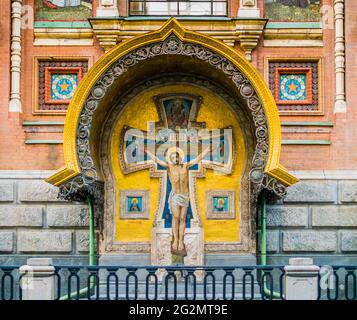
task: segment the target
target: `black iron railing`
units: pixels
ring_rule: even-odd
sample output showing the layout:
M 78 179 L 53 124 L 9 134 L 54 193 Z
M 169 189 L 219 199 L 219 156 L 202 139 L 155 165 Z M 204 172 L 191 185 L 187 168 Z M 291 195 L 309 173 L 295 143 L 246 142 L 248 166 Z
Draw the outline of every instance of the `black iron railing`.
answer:
M 129 0 L 129 15 L 132 16 L 219 16 L 223 17 L 227 16 L 228 8 L 227 0 L 158 0 Z
M 283 292 L 284 266 L 209 266 L 201 267 L 179 266 L 160 267 L 148 266 L 55 266 L 55 300 L 77 300 L 81 299 L 98 300 L 263 300 L 284 299 Z M 319 300 L 357 300 L 357 266 L 332 266 L 319 274 Z M 0 300 L 21 300 L 21 292 L 19 267 L 13 266 L 0 266 Z
M 57 280 L 57 299 L 77 299 L 134 300 L 249 300 L 259 299 L 270 300 L 274 298 L 274 292 L 279 292 L 279 298 L 283 299 L 283 279 L 284 271 L 283 266 L 240 266 L 224 267 L 214 266 L 200 267 L 178 266 L 161 267 L 145 266 L 103 266 L 89 267 L 57 266 L 55 272 Z
M 319 281 L 318 292 L 318 300 L 357 300 L 357 266 L 322 266 L 318 277 Z
M 17 300 L 21 299 L 21 289 L 19 284 L 20 282 L 19 266 L 0 266 L 0 300 Z

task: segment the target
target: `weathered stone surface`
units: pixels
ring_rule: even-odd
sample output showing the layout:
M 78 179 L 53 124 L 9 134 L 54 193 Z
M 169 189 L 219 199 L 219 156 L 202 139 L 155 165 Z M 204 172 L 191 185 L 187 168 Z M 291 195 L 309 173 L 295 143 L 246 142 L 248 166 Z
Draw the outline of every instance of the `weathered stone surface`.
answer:
M 53 259 L 51 258 L 30 258 L 28 259 L 27 260 L 27 265 L 30 266 L 53 266 Z
M 345 231 L 341 232 L 341 250 L 344 252 L 357 252 L 357 231 Z
M 292 186 L 287 189 L 287 195 L 284 199 L 284 202 L 307 203 L 306 202 L 337 202 L 337 181 L 302 181 Z
M 76 232 L 76 248 L 77 252 L 81 253 L 85 253 L 89 252 L 90 241 L 89 236 L 89 230 L 81 230 Z M 95 234 L 95 250 L 97 250 L 98 246 L 98 241 L 97 234 Z
M 267 226 L 275 227 L 298 226 L 304 227 L 308 225 L 308 207 L 296 206 L 269 206 L 267 209 Z
M 18 231 L 18 251 L 21 252 L 72 252 L 72 233 L 69 231 L 44 231 Z
M 331 231 L 283 231 L 283 250 L 286 252 L 314 252 L 335 251 L 337 248 L 337 236 L 335 232 Z
M 76 248 L 78 252 L 88 252 L 89 250 L 89 231 L 77 231 L 76 234 Z
M 334 206 L 324 206 L 314 207 L 312 210 L 312 226 L 343 227 L 357 227 L 357 206 L 351 206 L 338 205 Z
M 0 202 L 12 202 L 14 199 L 14 183 L 11 181 L 0 181 Z
M 14 240 L 13 232 L 5 231 L 1 231 L 0 234 L 0 252 L 4 253 L 8 253 L 13 251 L 13 238 Z
M 48 226 L 53 227 L 85 227 L 89 225 L 89 214 L 87 206 L 75 205 L 70 205 L 68 206 L 48 206 L 47 211 L 47 220 Z
M 357 202 L 357 181 L 342 181 L 340 184 L 340 190 L 341 202 Z
M 35 180 L 31 181 L 20 181 L 18 189 L 19 197 L 19 201 L 34 202 L 60 201 L 57 197 L 58 193 L 58 188 L 51 185 L 43 181 L 39 180 Z
M 14 227 L 18 226 L 29 227 L 42 226 L 42 213 L 43 207 L 30 207 L 19 205 L 18 206 L 14 205 L 2 205 L 0 208 L 0 227 Z
M 268 229 L 267 234 L 267 252 L 274 253 L 279 251 L 279 246 L 280 248 L 279 241 L 279 231 L 269 231 Z M 258 240 L 260 244 L 261 241 L 261 232 L 259 231 L 258 236 Z
M 267 231 L 267 252 L 278 252 L 279 250 L 279 232 L 277 231 Z

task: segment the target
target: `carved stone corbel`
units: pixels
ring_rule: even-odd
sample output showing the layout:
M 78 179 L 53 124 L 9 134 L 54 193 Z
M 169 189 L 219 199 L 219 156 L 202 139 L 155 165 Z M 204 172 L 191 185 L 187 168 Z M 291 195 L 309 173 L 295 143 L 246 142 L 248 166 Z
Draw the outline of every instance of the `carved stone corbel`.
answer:
M 92 26 L 93 32 L 98 40 L 100 45 L 104 49 L 105 53 L 115 46 L 120 42 L 119 37 L 120 32 L 121 34 L 122 24 L 123 19 L 113 18 L 114 19 L 91 18 L 89 20 Z
M 197 25 L 197 21 L 185 21 L 189 30 L 200 32 L 222 41 L 229 46 L 233 47 L 238 40 L 245 53 L 247 59 L 251 61 L 251 53 L 257 45 L 260 38 L 263 34 L 267 20 L 255 18 L 241 19 L 231 19 L 228 24 L 225 20 L 224 23 L 213 21 L 206 21 L 207 25 L 203 27 L 201 23 Z M 129 21 L 122 18 L 104 19 L 99 17 L 89 19 L 92 26 L 93 32 L 96 36 L 100 45 L 106 52 L 116 45 L 120 42 L 129 38 L 161 28 L 162 22 L 158 20 L 148 20 L 146 24 L 142 25 L 142 23 L 134 20 Z M 201 31 L 203 29 L 206 31 Z
M 250 61 L 252 60 L 252 51 L 257 47 L 258 43 L 264 32 L 267 21 L 266 19 L 236 19 L 235 22 L 237 36 L 237 40 L 240 42 L 240 47 L 244 50 L 246 58 Z

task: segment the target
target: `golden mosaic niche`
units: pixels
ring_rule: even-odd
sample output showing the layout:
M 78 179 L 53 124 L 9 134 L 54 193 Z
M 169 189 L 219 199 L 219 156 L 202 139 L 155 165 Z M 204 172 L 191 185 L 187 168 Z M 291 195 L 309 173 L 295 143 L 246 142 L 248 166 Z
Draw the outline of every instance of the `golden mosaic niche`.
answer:
M 286 169 L 279 163 L 281 146 L 281 138 L 278 112 L 272 95 L 264 80 L 252 65 L 238 53 L 221 42 L 210 37 L 196 32 L 185 30 L 176 19 L 170 18 L 159 30 L 135 37 L 123 42 L 104 55 L 95 65 L 91 70 L 87 77 L 85 77 L 72 100 L 65 126 L 65 133 L 64 156 L 67 169 L 75 170 L 79 176 L 81 173 L 80 164 L 78 163 L 76 147 L 76 130 L 82 109 L 88 96 L 98 80 L 113 63 L 127 54 L 146 44 L 154 43 L 158 41 L 163 41 L 169 37 L 173 33 L 182 41 L 186 41 L 193 44 L 199 44 L 206 48 L 209 48 L 218 54 L 224 57 L 239 69 L 247 78 L 257 92 L 260 99 L 266 115 L 269 132 L 269 152 L 268 161 L 265 167 L 266 174 L 276 179 L 286 185 L 295 184 L 298 180 L 286 171 Z M 59 186 L 56 174 L 48 179 L 49 182 Z M 65 179 L 67 181 L 72 178 L 72 174 Z M 103 111 L 98 113 L 103 114 Z
M 236 146 L 236 151 L 239 156 L 233 166 L 233 171 L 231 175 L 216 175 L 210 170 L 206 170 L 206 178 L 196 178 L 196 196 L 199 214 L 204 228 L 206 242 L 239 242 L 240 208 L 240 181 L 245 167 L 246 155 L 246 149 L 242 130 L 238 123 L 235 114 L 224 100 L 206 89 L 182 84 L 176 84 L 151 89 L 133 98 L 121 113 L 113 131 L 111 142 L 111 158 L 116 187 L 116 241 L 123 242 L 151 241 L 151 232 L 157 209 L 159 205 L 160 189 L 159 179 L 151 178 L 149 170 L 141 171 L 125 175 L 122 170 L 119 159 L 120 138 L 123 127 L 127 125 L 131 127 L 147 131 L 147 121 L 160 121 L 157 112 L 153 96 L 175 92 L 186 92 L 204 97 L 196 122 L 206 122 L 207 129 L 221 128 L 229 126 L 233 126 L 233 135 Z M 150 190 L 150 221 L 137 220 L 133 221 L 121 220 L 118 213 L 120 208 L 120 191 L 130 189 L 136 190 L 143 189 Z M 206 190 L 217 189 L 226 190 L 236 190 L 235 218 L 231 220 L 209 221 L 205 216 Z M 137 114 L 138 106 L 144 108 L 145 112 Z M 222 233 L 223 228 L 226 232 Z

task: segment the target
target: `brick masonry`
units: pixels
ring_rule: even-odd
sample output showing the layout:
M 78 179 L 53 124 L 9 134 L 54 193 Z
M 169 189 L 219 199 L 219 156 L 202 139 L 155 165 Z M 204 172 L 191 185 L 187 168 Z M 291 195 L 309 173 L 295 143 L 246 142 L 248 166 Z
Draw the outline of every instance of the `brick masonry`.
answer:
M 356 262 L 357 244 L 357 182 L 352 180 L 303 180 L 288 189 L 288 194 L 284 200 L 269 204 L 267 210 L 267 249 L 272 260 L 276 257 L 306 254 L 311 256 L 315 255 L 329 257 L 331 262 L 337 256 L 344 256 L 344 262 L 350 254 L 352 261 Z
M 24 179 L 20 178 L 14 178 L 0 179 L 0 254 L 13 255 L 59 255 L 82 256 L 85 258 L 89 250 L 89 217 L 88 206 L 81 204 L 77 204 L 59 200 L 57 197 L 58 189 L 44 182 L 42 177 L 31 176 L 30 170 Z

